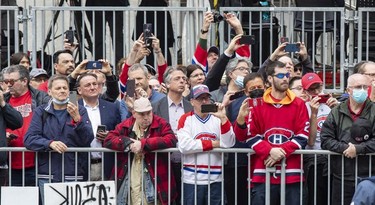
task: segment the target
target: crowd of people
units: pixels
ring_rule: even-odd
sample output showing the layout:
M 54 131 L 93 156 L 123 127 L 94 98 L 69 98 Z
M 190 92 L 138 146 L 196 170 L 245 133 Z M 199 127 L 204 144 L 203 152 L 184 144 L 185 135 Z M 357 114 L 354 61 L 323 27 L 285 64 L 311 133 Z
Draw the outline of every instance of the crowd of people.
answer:
M 1 153 L 0 176 L 1 185 L 20 186 L 39 186 L 43 202 L 43 184 L 50 182 L 117 180 L 117 204 L 209 204 L 248 204 L 250 197 L 252 204 L 265 204 L 265 175 L 271 171 L 271 204 L 280 204 L 281 171 L 285 165 L 286 177 L 285 204 L 350 204 L 356 188 L 356 177 L 366 178 L 374 175 L 375 169 L 371 166 L 375 161 L 365 154 L 375 152 L 375 122 L 373 101 L 375 97 L 375 62 L 360 62 L 349 77 L 345 94 L 338 100 L 330 93 L 324 93 L 322 79 L 315 73 L 304 42 L 300 42 L 300 51 L 294 54 L 284 51 L 289 42 L 281 43 L 257 71 L 253 73 L 249 45 L 238 43 L 244 34 L 240 20 L 232 13 L 223 14 L 225 21 L 232 28 L 234 35 L 221 55 L 217 47 L 207 45 L 207 33 L 214 21 L 213 12 L 206 12 L 204 18 L 192 64 L 188 65 L 169 66 L 163 54 L 159 39 L 155 36 L 150 37 L 150 46 L 145 45 L 145 39 L 142 33 L 135 41 L 129 54 L 119 61 L 116 70 L 104 59 L 96 59 L 103 66 L 98 69 L 88 69 L 89 60 L 84 60 L 76 65 L 72 53 L 76 47 L 66 44 L 65 50 L 56 51 L 53 56 L 53 76 L 42 68 L 30 68 L 30 58 L 25 54 L 17 53 L 12 55 L 12 65 L 2 71 L 0 81 L 0 121 L 3 128 L 0 138 L 3 147 L 23 147 L 38 152 L 10 152 L 7 160 L 5 153 Z M 73 153 L 66 150 L 72 147 L 98 148 L 103 147 L 118 151 L 116 155 L 110 152 Z M 230 153 L 206 152 L 215 148 L 241 148 L 255 151 L 253 155 Z M 297 155 L 292 152 L 303 149 L 316 150 L 325 149 L 341 155 Z M 141 63 L 142 59 L 151 55 L 156 59 L 157 68 Z M 152 152 L 158 150 L 177 147 L 179 151 L 169 154 Z M 80 99 L 75 102 L 71 96 L 76 92 Z

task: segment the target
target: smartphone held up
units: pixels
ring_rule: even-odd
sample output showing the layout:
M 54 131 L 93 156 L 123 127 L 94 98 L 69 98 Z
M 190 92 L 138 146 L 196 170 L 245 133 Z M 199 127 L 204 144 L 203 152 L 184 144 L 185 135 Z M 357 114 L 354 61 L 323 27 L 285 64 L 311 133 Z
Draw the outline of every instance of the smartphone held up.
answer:
M 76 91 L 70 91 L 69 98 L 69 102 L 74 103 L 72 104 L 77 105 L 78 104 L 77 93 Z
M 326 104 L 327 102 L 330 97 L 330 95 L 328 94 L 320 94 L 317 96 L 321 98 L 318 100 L 319 103 Z
M 134 97 L 135 93 L 135 79 L 128 79 L 126 85 L 126 95 L 130 97 Z
M 201 107 L 201 112 L 204 113 L 208 113 L 213 112 L 213 113 L 218 111 L 218 108 L 216 104 L 202 104 Z
M 143 24 L 143 36 L 145 44 L 147 47 L 151 46 L 152 42 L 151 36 L 152 38 L 152 32 L 153 28 L 151 27 L 153 27 L 151 23 L 145 23 L 147 24 Z
M 86 69 L 91 69 L 89 70 L 98 69 L 102 69 L 102 62 L 98 61 L 88 61 L 86 65 Z
M 254 45 L 256 43 L 255 36 L 253 35 L 243 35 L 239 40 L 239 44 L 252 45 Z
M 72 46 L 74 42 L 74 32 L 71 28 L 65 32 L 65 39 L 67 39 L 67 42 L 71 44 Z

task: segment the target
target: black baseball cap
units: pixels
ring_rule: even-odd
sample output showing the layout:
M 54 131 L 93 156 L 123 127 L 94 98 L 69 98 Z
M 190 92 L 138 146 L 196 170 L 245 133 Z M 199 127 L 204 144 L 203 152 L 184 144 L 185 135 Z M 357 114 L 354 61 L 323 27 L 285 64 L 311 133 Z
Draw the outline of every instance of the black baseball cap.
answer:
M 366 141 L 372 137 L 372 126 L 370 120 L 360 117 L 354 121 L 350 130 L 351 136 L 355 141 L 360 143 L 361 142 Z

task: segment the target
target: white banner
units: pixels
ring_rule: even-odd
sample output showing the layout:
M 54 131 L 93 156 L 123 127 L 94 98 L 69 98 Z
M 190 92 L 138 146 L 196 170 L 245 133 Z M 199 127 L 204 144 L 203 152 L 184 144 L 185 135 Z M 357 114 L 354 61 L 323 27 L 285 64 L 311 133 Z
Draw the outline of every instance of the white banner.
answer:
M 38 187 L 1 187 L 1 199 L 0 204 L 3 205 L 23 205 L 27 204 L 28 205 L 38 205 L 39 203 L 39 191 Z
M 78 182 L 56 183 L 46 183 L 44 186 L 44 197 L 45 205 L 55 205 L 57 204 L 62 205 L 67 204 L 82 205 L 116 205 L 116 197 L 117 193 L 114 181 L 96 181 L 94 182 Z

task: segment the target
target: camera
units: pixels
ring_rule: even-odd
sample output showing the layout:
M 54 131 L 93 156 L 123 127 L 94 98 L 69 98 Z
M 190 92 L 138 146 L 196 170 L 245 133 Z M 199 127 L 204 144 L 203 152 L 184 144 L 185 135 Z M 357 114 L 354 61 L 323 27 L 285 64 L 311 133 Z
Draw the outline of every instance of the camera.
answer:
M 218 23 L 224 20 L 224 16 L 222 16 L 219 12 L 215 11 L 212 12 L 213 16 L 213 20 L 214 18 L 213 23 Z

